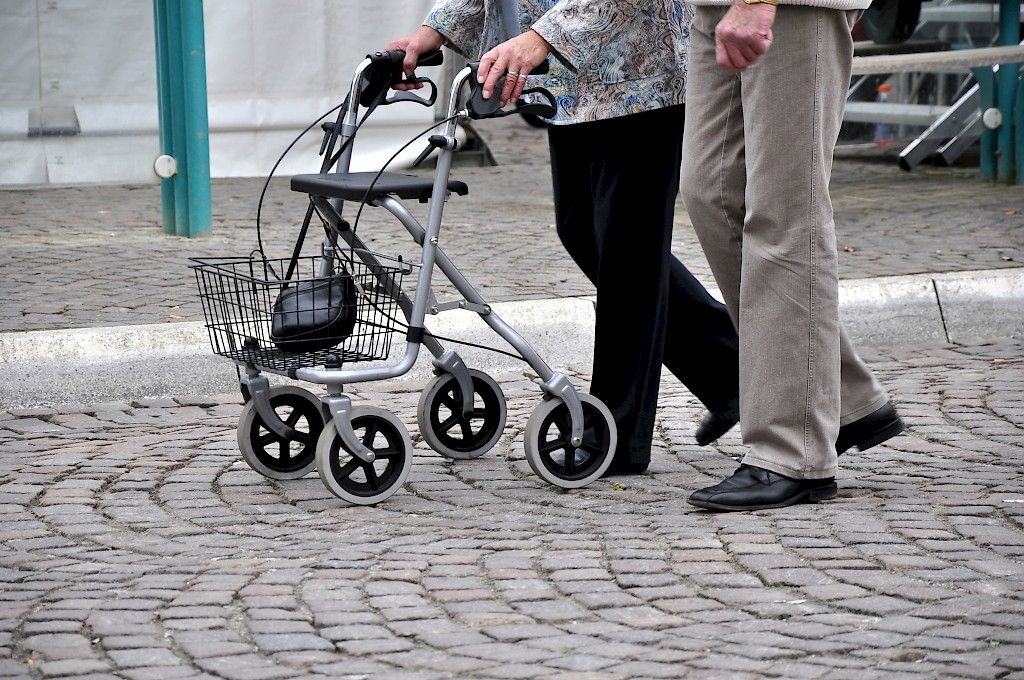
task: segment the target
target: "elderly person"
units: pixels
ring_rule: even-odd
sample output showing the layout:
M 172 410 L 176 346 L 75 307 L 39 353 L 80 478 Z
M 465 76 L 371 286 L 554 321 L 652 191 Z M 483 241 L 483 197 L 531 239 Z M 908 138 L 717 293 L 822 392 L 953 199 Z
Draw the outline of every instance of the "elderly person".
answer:
M 904 426 L 885 393 L 853 349 L 839 322 L 836 236 L 829 190 L 832 159 L 850 79 L 852 52 L 851 28 L 871 0 L 776 0 L 730 0 L 691 0 L 697 7 L 691 34 L 683 193 L 689 213 L 730 312 L 740 331 L 740 407 L 743 439 L 750 449 L 738 471 L 721 483 L 693 493 L 690 503 L 713 510 L 751 510 L 829 499 L 836 495 L 837 452 L 855 445 L 863 450 L 897 435 Z
M 556 57 L 547 76 L 529 79 L 554 93 L 559 107 L 549 131 L 557 231 L 571 258 L 598 288 L 592 392 L 609 406 L 620 434 L 609 474 L 638 474 L 649 465 L 662 361 L 712 411 L 697 433 L 705 444 L 736 423 L 737 337 L 727 312 L 669 251 L 681 156 L 686 55 L 690 9 L 680 0 L 518 0 L 514 27 L 523 33 L 482 55 L 480 73 L 485 96 L 494 96 L 501 82 L 503 103 L 515 97 L 525 86 L 528 73 L 552 54 Z M 407 51 L 406 72 L 411 74 L 418 54 L 446 45 L 473 59 L 499 43 L 502 27 L 498 0 L 439 0 L 416 32 L 387 46 Z

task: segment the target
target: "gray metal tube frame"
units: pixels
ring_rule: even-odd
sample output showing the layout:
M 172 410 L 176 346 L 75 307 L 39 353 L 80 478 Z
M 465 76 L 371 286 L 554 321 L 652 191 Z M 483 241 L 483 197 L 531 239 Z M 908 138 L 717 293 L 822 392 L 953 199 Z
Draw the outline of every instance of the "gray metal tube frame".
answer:
M 472 71 L 467 67 L 454 77 L 443 136 L 449 141 L 439 153 L 425 230 L 398 199 L 388 196 L 375 202 L 393 214 L 422 246 L 421 266 L 411 312 L 406 314 L 411 327 L 423 327 L 435 263 L 468 302 L 483 306 L 480 316 L 486 324 L 514 348 L 540 377 L 544 391 L 552 397 L 565 401 L 571 417 L 571 443 L 576 447 L 582 442 L 583 426 L 582 404 L 570 380 L 561 373 L 555 373 L 524 338 L 497 315 L 438 245 L 441 224 L 456 142 L 457 121 L 469 116 L 464 109 L 460 110 L 462 90 Z M 392 366 L 358 369 L 331 369 L 301 368 L 294 373 L 297 379 L 326 385 L 332 394 L 340 394 L 345 384 L 391 379 L 403 375 L 412 369 L 418 356 L 420 342 L 407 341 L 405 355 Z M 343 142 L 354 134 L 357 122 L 359 87 L 363 72 L 372 63 L 367 58 L 359 65 L 353 78 L 349 105 L 343 122 L 341 138 Z M 340 157 L 336 172 L 348 172 L 350 165 L 353 142 Z M 341 201 L 331 200 L 331 206 L 340 216 L 343 205 Z M 435 367 L 442 368 L 443 355 L 435 360 Z M 463 395 L 472 394 L 472 390 L 463 389 Z M 325 240 L 325 254 L 331 245 Z
M 380 263 L 352 229 L 340 229 L 340 218 L 333 210 L 333 206 L 320 197 L 313 197 L 314 204 L 320 209 L 323 216 L 335 229 L 358 257 L 375 271 L 378 281 L 388 291 L 397 291 L 395 298 L 407 320 L 411 319 L 413 308 L 413 301 L 397 283 L 384 267 L 375 267 Z M 420 343 L 434 356 L 433 363 L 436 374 L 447 373 L 453 376 L 460 390 L 461 410 L 464 416 L 471 415 L 474 405 L 472 379 L 467 366 L 460 356 L 452 350 L 447 350 L 431 335 L 425 334 Z M 389 209 L 409 231 L 416 243 L 422 245 L 425 235 L 425 231 L 403 205 L 395 199 L 387 197 L 393 204 Z M 373 205 L 380 206 L 382 202 L 374 202 Z

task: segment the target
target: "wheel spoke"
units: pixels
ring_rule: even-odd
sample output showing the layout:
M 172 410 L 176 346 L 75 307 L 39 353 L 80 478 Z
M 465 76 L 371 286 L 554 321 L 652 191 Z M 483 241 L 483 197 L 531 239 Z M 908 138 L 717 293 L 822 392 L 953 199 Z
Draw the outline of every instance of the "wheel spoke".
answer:
M 468 442 L 474 437 L 474 433 L 471 425 L 468 420 L 461 420 L 460 422 L 463 438 L 463 440 Z
M 402 451 L 392 448 L 386 448 L 374 452 L 376 458 L 381 459 L 388 459 L 395 458 L 401 455 Z
M 446 407 L 452 412 L 454 413 L 461 410 L 460 400 L 450 394 L 439 397 L 440 403 Z
M 555 441 L 548 442 L 542 445 L 538 449 L 540 453 L 544 454 L 548 454 L 561 448 L 563 448 L 567 445 L 564 441 L 554 440 Z
M 369 449 L 372 449 L 372 445 L 378 430 L 376 424 L 368 424 L 362 439 L 362 445 Z
M 471 419 L 485 419 L 488 414 L 486 408 L 474 408 L 470 416 Z
M 277 437 L 273 433 L 269 432 L 268 433 L 260 436 L 256 438 L 255 443 L 262 448 L 263 448 L 277 440 Z
M 440 423 L 438 428 L 440 432 L 446 433 L 455 425 L 460 421 L 459 415 L 452 415 L 444 421 Z
M 290 459 L 290 442 L 287 440 L 281 440 L 279 445 L 280 459 L 283 463 Z
M 347 478 L 358 468 L 361 463 L 360 459 L 353 457 L 343 466 L 338 470 L 338 478 L 343 479 Z
M 565 449 L 564 469 L 566 475 L 570 475 L 573 473 L 575 466 L 575 456 L 576 452 L 575 448 L 570 446 Z
M 309 443 L 312 439 L 311 434 L 300 430 L 295 431 L 294 441 L 296 441 L 305 444 Z
M 290 427 L 294 427 L 294 426 L 302 416 L 302 413 L 296 409 L 292 411 L 292 412 L 284 422 Z
M 379 489 L 379 483 L 375 468 L 372 463 L 363 463 L 362 465 L 368 483 L 371 488 L 375 490 Z
M 593 444 L 586 441 L 582 441 L 580 448 L 590 453 L 598 455 L 602 455 L 605 451 L 603 448 L 596 444 Z

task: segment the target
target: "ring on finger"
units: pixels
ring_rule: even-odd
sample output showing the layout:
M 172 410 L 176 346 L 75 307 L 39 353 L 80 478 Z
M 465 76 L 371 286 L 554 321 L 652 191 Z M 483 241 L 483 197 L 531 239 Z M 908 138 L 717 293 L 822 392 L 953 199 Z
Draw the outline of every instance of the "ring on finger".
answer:
M 518 72 L 517 77 L 519 80 L 526 80 L 528 76 L 526 75 L 528 74 L 519 73 Z
M 508 71 L 508 76 L 511 77 L 520 77 L 520 75 L 518 72 L 512 71 Z

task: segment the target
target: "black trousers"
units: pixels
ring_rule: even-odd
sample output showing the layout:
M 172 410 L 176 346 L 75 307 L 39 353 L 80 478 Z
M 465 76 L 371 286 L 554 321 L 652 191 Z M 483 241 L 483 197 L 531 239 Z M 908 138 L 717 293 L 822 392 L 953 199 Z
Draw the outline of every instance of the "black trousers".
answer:
M 618 426 L 618 445 L 611 471 L 639 472 L 649 464 L 662 362 L 708 409 L 719 410 L 738 395 L 738 337 L 725 307 L 714 299 L 670 251 L 674 209 L 679 183 L 685 107 L 678 106 L 606 120 L 548 128 L 558 235 L 571 257 L 597 288 L 595 343 L 591 392 L 609 406 Z

